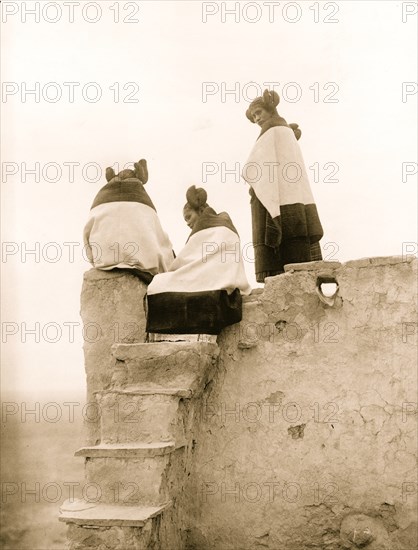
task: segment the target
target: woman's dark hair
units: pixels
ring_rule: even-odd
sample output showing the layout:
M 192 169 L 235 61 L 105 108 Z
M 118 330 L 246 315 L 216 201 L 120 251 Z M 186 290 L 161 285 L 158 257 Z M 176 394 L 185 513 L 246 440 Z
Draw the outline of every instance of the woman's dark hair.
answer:
M 249 120 L 254 123 L 253 113 L 252 112 L 254 108 L 260 107 L 264 109 L 272 115 L 278 115 L 276 108 L 280 101 L 280 97 L 275 90 L 270 91 L 266 89 L 263 94 L 263 96 L 258 97 L 253 100 L 246 111 L 246 115 Z
M 192 186 L 187 189 L 186 196 L 187 202 L 183 208 L 189 208 L 197 212 L 201 212 L 204 208 L 208 206 L 206 200 L 207 202 L 207 192 L 202 188 L 196 188 L 196 186 Z

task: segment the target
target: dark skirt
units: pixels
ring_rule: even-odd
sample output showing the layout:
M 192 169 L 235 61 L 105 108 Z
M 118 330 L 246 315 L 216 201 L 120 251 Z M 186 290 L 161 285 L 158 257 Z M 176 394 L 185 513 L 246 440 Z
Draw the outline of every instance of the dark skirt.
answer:
M 255 246 L 255 256 L 256 276 L 257 282 L 264 282 L 265 277 L 272 276 L 284 273 L 284 266 L 288 264 L 307 262 L 311 261 L 311 246 L 309 237 L 301 237 L 287 240 L 282 242 L 277 250 L 265 245 L 259 245 Z
M 219 334 L 224 327 L 242 321 L 242 299 L 240 290 L 236 289 L 229 296 L 226 290 L 195 292 L 169 292 L 147 296 L 147 332 L 152 333 L 177 334 Z
M 318 241 L 321 235 L 305 236 L 301 236 L 289 235 L 289 230 L 286 226 L 282 227 L 282 221 L 280 217 L 272 219 L 268 212 L 257 198 L 252 192 L 251 206 L 252 216 L 252 226 L 253 242 L 255 258 L 255 269 L 257 282 L 262 283 L 266 277 L 273 276 L 284 273 L 284 266 L 293 263 L 299 263 L 322 260 L 320 245 Z

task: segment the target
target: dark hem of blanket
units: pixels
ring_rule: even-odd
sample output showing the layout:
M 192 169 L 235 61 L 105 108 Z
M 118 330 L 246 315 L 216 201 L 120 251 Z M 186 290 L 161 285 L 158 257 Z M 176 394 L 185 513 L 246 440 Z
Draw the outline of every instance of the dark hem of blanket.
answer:
M 217 335 L 227 326 L 242 321 L 242 297 L 239 289 L 235 289 L 229 296 L 226 290 L 221 290 L 194 292 L 168 292 L 147 296 L 148 307 L 147 324 L 146 330 L 150 333 L 193 334 L 206 334 Z
M 321 248 L 319 242 L 311 243 L 309 237 L 302 237 L 282 241 L 278 249 L 273 248 L 262 244 L 254 246 L 256 279 L 258 283 L 263 283 L 266 277 L 278 275 L 284 273 L 284 266 L 288 264 L 309 262 L 322 260 Z
M 251 196 L 252 230 L 254 245 L 264 244 L 277 249 L 281 242 L 292 238 L 303 237 L 309 237 L 312 244 L 318 241 L 323 237 L 323 230 L 315 204 L 294 203 L 280 206 L 280 214 L 273 219 L 267 210 L 255 194 L 251 188 L 250 192 Z

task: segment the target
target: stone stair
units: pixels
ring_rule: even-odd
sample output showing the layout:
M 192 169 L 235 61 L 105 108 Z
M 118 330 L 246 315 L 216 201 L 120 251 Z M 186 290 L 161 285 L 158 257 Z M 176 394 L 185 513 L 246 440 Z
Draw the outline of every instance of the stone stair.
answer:
M 108 387 L 94 392 L 100 415 L 100 436 L 96 444 L 80 448 L 74 455 L 85 458 L 86 494 L 83 500 L 66 501 L 62 506 L 60 520 L 69 524 L 70 550 L 81 550 L 94 548 L 118 550 L 166 549 L 181 550 L 185 543 L 185 521 L 182 503 L 187 496 L 184 492 L 184 483 L 190 470 L 194 427 L 199 417 L 197 411 L 201 403 L 200 396 L 211 378 L 219 351 L 217 344 L 204 342 L 158 342 L 142 344 L 113 344 L 112 351 L 115 364 Z
M 144 527 L 148 520 L 155 517 L 163 512 L 167 505 L 157 507 L 119 506 L 104 504 L 87 503 L 76 498 L 72 503 L 68 502 L 61 507 L 62 512 L 65 516 L 65 522 L 72 523 L 85 527 L 115 526 L 122 527 Z

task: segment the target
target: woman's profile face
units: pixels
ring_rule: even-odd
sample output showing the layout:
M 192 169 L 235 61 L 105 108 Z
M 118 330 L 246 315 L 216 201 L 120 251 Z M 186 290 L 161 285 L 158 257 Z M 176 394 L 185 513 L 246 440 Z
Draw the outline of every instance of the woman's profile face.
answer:
M 193 229 L 197 221 L 199 216 L 198 213 L 190 208 L 184 208 L 183 213 L 184 220 L 185 220 L 187 225 L 192 229 Z
M 252 111 L 253 121 L 261 127 L 271 116 L 271 113 L 262 107 L 255 107 Z

